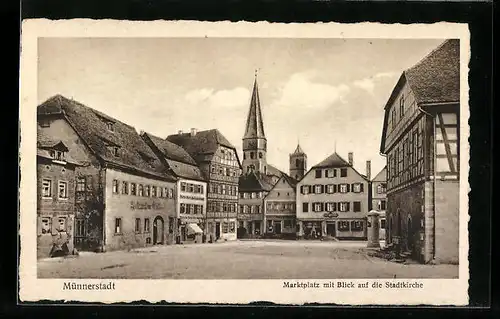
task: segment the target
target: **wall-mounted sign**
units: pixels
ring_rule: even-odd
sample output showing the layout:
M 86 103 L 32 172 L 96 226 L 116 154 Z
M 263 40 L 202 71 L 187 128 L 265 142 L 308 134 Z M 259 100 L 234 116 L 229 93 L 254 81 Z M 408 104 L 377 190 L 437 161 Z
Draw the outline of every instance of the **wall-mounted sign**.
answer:
M 185 199 L 196 200 L 203 201 L 206 199 L 203 197 L 194 196 L 188 195 L 180 195 L 180 199 Z
M 130 204 L 130 208 L 133 210 L 160 210 L 164 209 L 163 203 L 155 201 L 149 202 L 131 201 Z
M 338 217 L 338 213 L 334 212 L 329 212 L 331 213 L 326 213 L 325 212 L 324 217 L 329 218 L 333 218 Z

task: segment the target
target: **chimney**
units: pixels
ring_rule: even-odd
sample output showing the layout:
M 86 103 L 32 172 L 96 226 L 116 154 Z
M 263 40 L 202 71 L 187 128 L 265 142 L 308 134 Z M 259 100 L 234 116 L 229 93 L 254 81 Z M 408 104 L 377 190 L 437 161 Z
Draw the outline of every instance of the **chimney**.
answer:
M 182 129 L 181 131 L 180 129 L 178 132 L 178 135 L 182 135 L 183 133 Z
M 197 132 L 197 129 L 195 128 L 191 128 L 191 133 L 190 131 L 191 136 L 195 136 Z
M 368 160 L 366 162 L 366 176 L 368 180 L 371 180 L 371 162 L 372 161 Z
M 353 166 L 353 152 L 349 152 L 348 155 L 348 159 L 349 165 Z

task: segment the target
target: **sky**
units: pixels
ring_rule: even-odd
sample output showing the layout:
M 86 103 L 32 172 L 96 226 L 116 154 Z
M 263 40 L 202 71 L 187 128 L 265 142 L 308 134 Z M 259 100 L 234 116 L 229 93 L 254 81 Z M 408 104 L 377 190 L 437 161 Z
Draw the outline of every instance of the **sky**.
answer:
M 308 169 L 334 152 L 347 159 L 348 152 L 354 152 L 354 167 L 364 174 L 366 160 L 372 160 L 372 178 L 383 168 L 386 159 L 379 154 L 385 104 L 402 72 L 422 59 L 444 40 L 438 39 L 329 39 L 263 38 L 40 38 L 38 44 L 38 98 L 39 104 L 57 93 L 76 100 L 143 131 L 162 137 L 195 128 L 201 130 L 216 128 L 235 146 L 242 160 L 242 141 L 256 69 L 266 137 L 268 142 L 267 161 L 283 171 L 289 172 L 289 154 L 293 152 L 299 142 L 308 158 Z

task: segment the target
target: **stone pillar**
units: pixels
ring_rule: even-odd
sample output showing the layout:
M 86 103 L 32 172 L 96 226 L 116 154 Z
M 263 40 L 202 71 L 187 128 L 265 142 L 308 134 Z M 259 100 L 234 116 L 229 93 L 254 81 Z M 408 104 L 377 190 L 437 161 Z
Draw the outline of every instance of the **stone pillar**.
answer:
M 369 248 L 380 248 L 379 235 L 379 214 L 377 211 L 373 210 L 369 212 L 367 216 L 368 220 L 367 229 L 367 237 L 368 241 L 367 246 Z
M 302 221 L 298 221 L 299 225 L 299 231 L 298 235 L 300 238 L 303 237 L 304 234 L 303 229 L 303 223 Z

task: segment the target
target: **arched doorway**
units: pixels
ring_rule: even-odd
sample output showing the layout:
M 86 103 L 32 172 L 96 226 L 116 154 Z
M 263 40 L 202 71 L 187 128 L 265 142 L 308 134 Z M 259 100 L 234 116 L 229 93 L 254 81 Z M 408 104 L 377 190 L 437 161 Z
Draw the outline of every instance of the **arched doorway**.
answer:
M 164 221 L 162 217 L 161 216 L 157 216 L 154 220 L 153 227 L 153 243 L 154 245 L 159 244 L 163 244 L 164 225 Z

